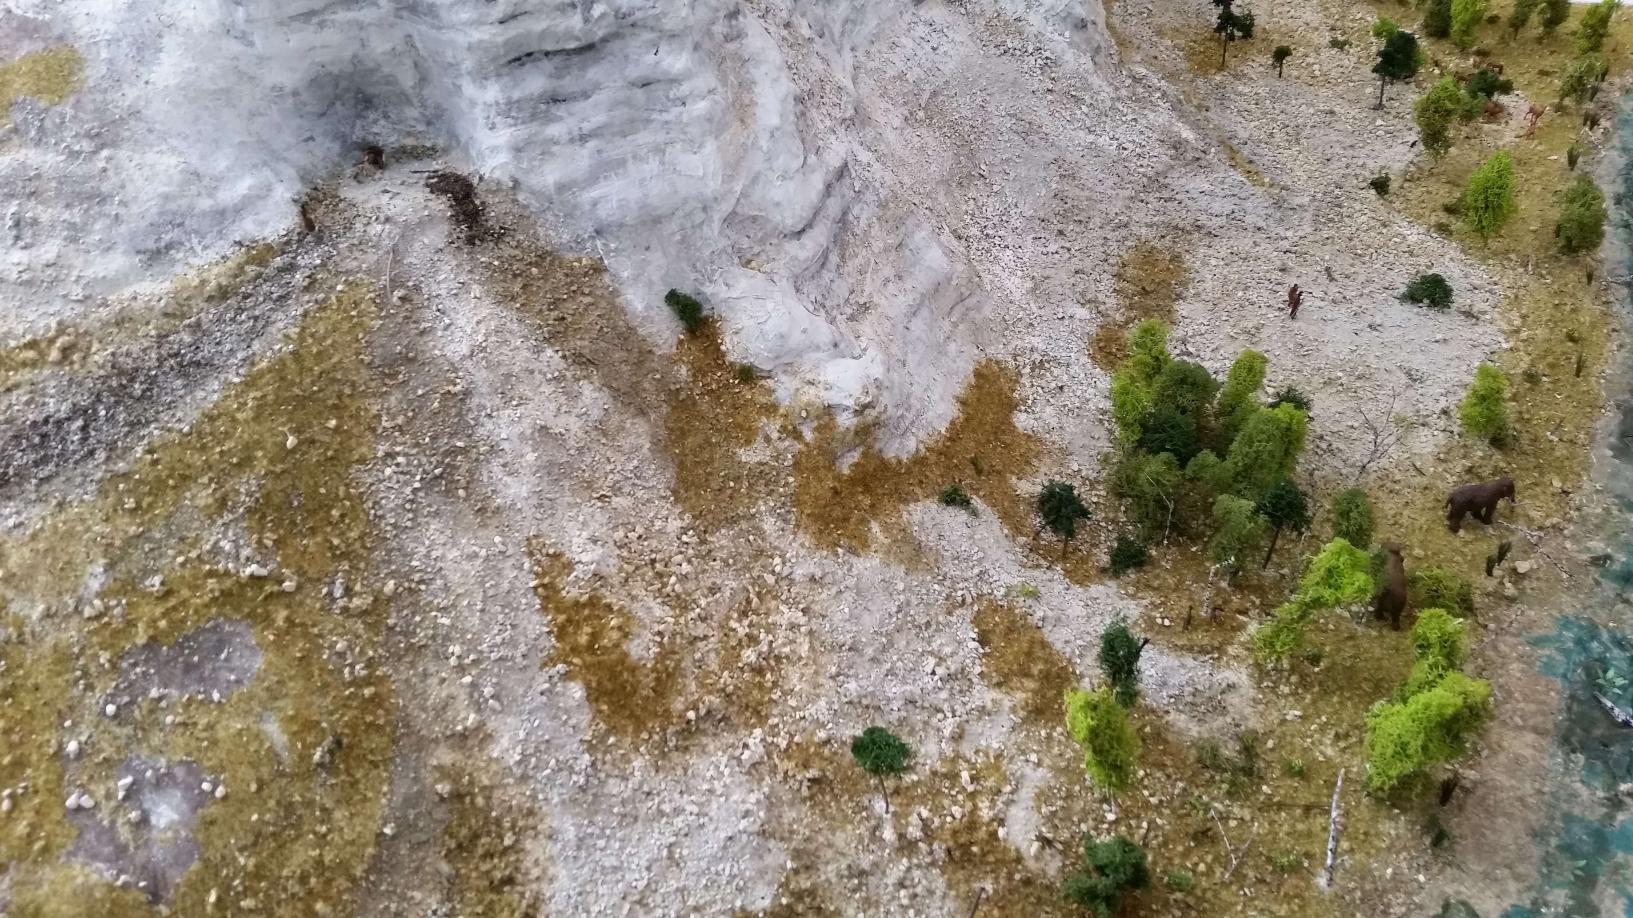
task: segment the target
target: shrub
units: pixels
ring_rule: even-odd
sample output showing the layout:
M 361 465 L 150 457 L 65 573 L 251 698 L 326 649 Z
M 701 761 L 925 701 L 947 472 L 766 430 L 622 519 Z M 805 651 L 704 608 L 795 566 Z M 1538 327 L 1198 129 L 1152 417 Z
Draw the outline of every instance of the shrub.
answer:
M 1251 414 L 1259 408 L 1254 401 L 1263 385 L 1268 362 L 1264 354 L 1256 350 L 1248 349 L 1241 352 L 1232 364 L 1214 405 L 1214 417 L 1221 445 L 1227 447 Z
M 1562 70 L 1559 94 L 1560 101 L 1570 100 L 1580 104 L 1587 100 L 1595 84 L 1600 80 L 1606 69 L 1605 61 L 1598 53 L 1591 53 L 1580 57 L 1569 64 Z
M 1295 852 L 1278 852 L 1270 856 L 1270 862 L 1277 871 L 1283 873 L 1290 873 L 1300 868 L 1303 863 L 1302 857 Z
M 1488 9 L 1488 0 L 1452 0 L 1451 9 L 1451 23 L 1450 38 L 1458 48 L 1466 50 L 1474 44 L 1476 29 L 1485 17 Z
M 1131 452 L 1122 457 L 1113 471 L 1109 484 L 1113 493 L 1124 500 L 1125 514 L 1137 526 L 1141 538 L 1159 539 L 1166 531 L 1174 515 L 1182 475 L 1177 461 L 1171 453 L 1146 454 Z
M 1146 544 L 1138 539 L 1120 534 L 1109 553 L 1107 569 L 1113 576 L 1119 576 L 1128 571 L 1142 567 L 1148 560 L 1148 550 Z
M 1313 617 L 1314 609 L 1295 600 L 1284 604 L 1277 609 L 1270 620 L 1257 628 L 1253 634 L 1255 655 L 1261 661 L 1276 661 L 1285 660 L 1301 647 L 1305 628 Z
M 1063 887 L 1066 899 L 1088 910 L 1097 918 L 1112 918 L 1121 911 L 1127 892 L 1146 889 L 1149 884 L 1149 871 L 1145 852 L 1138 845 L 1121 836 L 1098 842 L 1085 835 L 1083 869 L 1068 876 Z
M 1408 587 L 1410 603 L 1415 608 L 1421 609 L 1436 608 L 1446 610 L 1457 617 L 1466 618 L 1473 617 L 1475 611 L 1472 586 L 1465 578 L 1441 568 L 1430 566 L 1415 567 L 1408 576 Z
M 1313 609 L 1332 608 L 1366 601 L 1373 596 L 1375 586 L 1371 572 L 1373 564 L 1368 553 L 1341 538 L 1334 538 L 1311 561 L 1302 580 L 1294 601 Z
M 1460 672 L 1450 672 L 1433 687 L 1419 693 L 1402 702 L 1384 702 L 1376 705 L 1366 714 L 1367 783 L 1372 791 L 1384 794 L 1433 765 L 1452 760 L 1463 752 L 1468 738 L 1481 727 L 1489 716 L 1491 692 L 1489 683 L 1471 678 Z
M 1121 368 L 1126 368 L 1136 382 L 1148 386 L 1153 384 L 1170 359 L 1167 348 L 1168 326 L 1159 320 L 1147 319 L 1137 324 L 1129 335 L 1129 354 Z
M 1194 887 L 1194 876 L 1188 871 L 1181 869 L 1168 872 L 1165 878 L 1165 883 L 1172 891 L 1183 894 L 1191 891 Z
M 1381 197 L 1389 195 L 1391 187 L 1391 176 L 1386 172 L 1380 172 L 1368 181 L 1368 185 Z
M 1499 369 L 1489 364 L 1481 364 L 1477 369 L 1474 381 L 1460 406 L 1460 418 L 1463 429 L 1467 434 L 1483 439 L 1499 446 L 1506 442 L 1511 431 L 1506 396 L 1508 381 L 1506 375 Z
M 971 498 L 959 484 L 955 483 L 944 488 L 939 497 L 940 502 L 944 505 L 961 509 L 974 513 L 975 507 Z
M 1515 36 L 1525 28 L 1541 0 L 1516 0 L 1507 21 L 1507 25 Z
M 681 322 L 687 334 L 695 334 L 701 331 L 706 323 L 703 305 L 697 298 L 672 288 L 665 295 L 665 302 Z
M 1170 360 L 1161 370 L 1152 385 L 1152 403 L 1154 410 L 1169 409 L 1191 418 L 1198 418 L 1212 400 L 1219 387 L 1207 369 L 1198 363 L 1186 360 Z
M 1221 471 L 1232 492 L 1238 495 L 1255 498 L 1277 480 L 1290 474 L 1298 456 L 1304 446 L 1307 433 L 1307 415 L 1292 403 L 1278 403 L 1273 407 L 1262 409 L 1251 414 L 1231 445 Z
M 1106 628 L 1102 635 L 1098 657 L 1098 664 L 1107 681 L 1113 689 L 1116 701 L 1126 708 L 1133 705 L 1139 694 L 1138 664 L 1147 641 L 1136 640 L 1123 621 L 1119 619 Z
M 1555 230 L 1563 251 L 1572 254 L 1596 250 L 1603 240 L 1606 215 L 1605 198 L 1594 182 L 1585 175 L 1577 175 L 1564 194 L 1561 207 L 1561 214 Z
M 1570 11 L 1571 0 L 1543 0 L 1541 24 L 1544 34 L 1550 34 L 1568 19 Z
M 1482 67 L 1469 78 L 1466 88 L 1469 95 L 1474 98 L 1493 99 L 1497 96 L 1512 93 L 1514 86 L 1513 81 L 1504 77 L 1492 70 Z
M 1134 776 L 1139 745 L 1138 736 L 1129 721 L 1125 708 L 1118 704 L 1109 687 L 1092 692 L 1072 690 L 1065 694 L 1066 721 L 1069 734 L 1083 749 L 1085 754 L 1084 767 L 1096 784 L 1108 791 L 1115 792 L 1125 788 Z
M 1372 36 L 1377 39 L 1386 40 L 1392 35 L 1400 30 L 1399 23 L 1387 17 L 1379 17 L 1374 23 L 1371 29 Z
M 1453 290 L 1442 274 L 1436 273 L 1417 274 L 1406 286 L 1401 296 L 1402 300 L 1409 303 L 1425 305 L 1435 309 L 1446 309 L 1451 306 L 1453 299 Z
M 1137 444 L 1140 449 L 1151 454 L 1170 453 L 1181 465 L 1190 461 L 1202 448 L 1201 435 L 1196 422 L 1193 418 L 1170 407 L 1163 406 L 1152 409 L 1141 422 L 1141 433 Z
M 1601 51 L 1608 33 L 1612 16 L 1620 4 L 1620 0 L 1601 0 L 1585 9 L 1575 34 L 1577 54 L 1592 54 Z
M 1311 414 L 1313 406 L 1312 400 L 1298 388 L 1290 385 L 1282 388 L 1273 395 L 1268 407 L 1273 408 L 1283 405 L 1290 405 L 1296 408 L 1307 416 Z
M 1498 151 L 1471 174 L 1461 199 L 1463 222 L 1484 239 L 1487 239 L 1501 230 L 1515 210 L 1513 161 L 1507 151 Z
M 1371 545 L 1375 524 L 1373 509 L 1365 492 L 1358 488 L 1349 488 L 1336 495 L 1332 503 L 1333 537 L 1342 539 L 1352 546 L 1363 549 Z
M 1452 146 L 1452 126 L 1460 116 L 1464 106 L 1462 93 L 1453 77 L 1447 76 L 1442 78 L 1420 97 L 1414 106 L 1414 119 L 1418 127 L 1421 141 L 1425 149 L 1437 157 L 1445 154 Z
M 1297 778 L 1301 778 L 1305 776 L 1307 772 L 1307 762 L 1302 758 L 1296 757 L 1288 760 L 1285 764 L 1285 772 L 1290 777 Z
M 1430 608 L 1421 611 L 1411 633 L 1414 661 L 1407 680 L 1399 694 L 1403 700 L 1435 687 L 1447 674 L 1458 669 L 1467 658 L 1464 621 L 1453 617 L 1443 609 Z
M 1038 511 L 1044 525 L 1063 539 L 1063 545 L 1067 545 L 1075 535 L 1078 520 L 1087 519 L 1091 514 L 1078 496 L 1073 485 L 1051 479 L 1041 490 L 1037 502 Z
M 1272 557 L 1281 532 L 1286 527 L 1300 532 L 1307 528 L 1311 520 L 1308 502 L 1305 495 L 1290 478 L 1284 477 L 1273 484 L 1261 495 L 1256 503 L 1256 510 L 1268 523 L 1271 528 L 1271 539 L 1261 566 L 1267 568 Z
M 1221 495 L 1215 502 L 1213 513 L 1215 532 L 1209 542 L 1210 557 L 1233 575 L 1241 571 L 1264 538 L 1268 524 L 1258 513 L 1252 501 L 1231 495 Z
M 1137 444 L 1143 436 L 1143 423 L 1150 409 L 1150 393 L 1147 387 L 1138 382 L 1131 373 L 1121 370 L 1113 374 L 1110 386 L 1110 395 L 1113 419 L 1119 442 L 1126 446 Z
M 1430 0 L 1421 27 L 1426 35 L 1435 38 L 1446 38 L 1450 36 L 1452 25 L 1452 0 Z

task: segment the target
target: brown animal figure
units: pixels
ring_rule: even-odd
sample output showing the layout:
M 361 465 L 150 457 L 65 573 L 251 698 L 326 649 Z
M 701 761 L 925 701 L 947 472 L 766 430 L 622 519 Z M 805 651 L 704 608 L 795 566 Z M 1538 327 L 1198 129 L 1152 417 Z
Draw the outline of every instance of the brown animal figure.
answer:
M 384 149 L 377 145 L 366 145 L 363 150 L 363 165 L 382 170 L 385 166 Z
M 1461 486 L 1452 491 L 1446 501 L 1448 528 L 1455 533 L 1459 532 L 1465 515 L 1472 514 L 1482 523 L 1488 525 L 1492 524 L 1498 503 L 1505 498 L 1513 505 L 1516 501 L 1515 486 L 1512 478 L 1505 477 L 1489 481 Z
M 1529 138 L 1533 136 L 1540 120 L 1547 108 L 1534 103 L 1529 106 L 1526 116 L 1527 125 L 1524 137 Z
M 1394 542 L 1386 542 L 1381 547 L 1388 553 L 1383 584 L 1375 600 L 1374 615 L 1379 619 L 1388 618 L 1394 630 L 1400 630 L 1402 617 L 1407 603 L 1407 585 L 1401 546 Z
M 1287 302 L 1289 310 L 1289 319 L 1295 319 L 1302 301 L 1302 292 L 1297 284 L 1293 284 L 1289 289 L 1287 296 Z
M 298 201 L 299 216 L 302 232 L 306 234 L 312 234 L 317 228 L 313 203 L 308 197 L 304 197 Z

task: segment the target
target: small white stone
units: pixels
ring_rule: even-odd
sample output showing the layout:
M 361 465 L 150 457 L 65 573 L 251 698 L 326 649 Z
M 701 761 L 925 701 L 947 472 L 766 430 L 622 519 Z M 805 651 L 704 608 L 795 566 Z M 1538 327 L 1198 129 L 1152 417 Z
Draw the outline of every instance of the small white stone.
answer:
M 130 788 L 134 781 L 134 776 L 127 776 L 120 778 L 116 785 L 116 796 L 118 800 L 123 801 L 126 797 Z
M 69 759 L 77 759 L 81 750 L 81 744 L 77 739 L 73 739 L 66 744 L 65 753 Z
M 116 716 L 118 712 L 118 705 L 113 703 L 108 703 L 104 709 L 105 716 L 111 718 Z
M 286 449 L 294 449 L 298 444 L 298 438 L 292 434 L 288 434 L 286 441 Z

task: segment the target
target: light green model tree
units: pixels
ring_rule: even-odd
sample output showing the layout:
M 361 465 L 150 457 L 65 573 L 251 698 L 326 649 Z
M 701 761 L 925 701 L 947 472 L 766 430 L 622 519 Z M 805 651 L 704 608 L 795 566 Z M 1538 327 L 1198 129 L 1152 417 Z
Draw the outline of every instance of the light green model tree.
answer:
M 1601 0 L 1585 9 L 1575 34 L 1576 48 L 1579 55 L 1593 54 L 1601 51 L 1608 35 L 1612 17 L 1620 4 L 1620 0 Z
M 1466 624 L 1443 609 L 1429 608 L 1421 611 L 1411 633 L 1414 662 L 1406 682 L 1401 689 L 1400 696 L 1403 700 L 1434 687 L 1448 674 L 1461 667 L 1467 658 Z
M 1560 218 L 1556 226 L 1556 235 L 1565 254 L 1574 254 L 1595 251 L 1603 241 L 1606 216 L 1605 196 L 1587 175 L 1577 174 L 1562 198 Z
M 1232 442 L 1221 471 L 1234 494 L 1255 499 L 1274 482 L 1291 474 L 1298 456 L 1304 447 L 1308 428 L 1307 415 L 1293 404 L 1280 404 L 1273 408 L 1260 409 L 1251 413 Z
M 1473 383 L 1460 406 L 1460 419 L 1464 432 L 1499 446 L 1507 440 L 1511 430 L 1506 394 L 1508 385 L 1507 377 L 1501 370 L 1491 364 L 1481 364 L 1477 369 Z
M 1488 0 L 1453 0 L 1451 10 L 1451 39 L 1458 48 L 1466 50 L 1473 46 L 1476 36 L 1476 30 L 1487 14 L 1489 5 Z
M 1139 742 L 1137 734 L 1129 721 L 1126 709 L 1117 702 L 1110 687 L 1093 691 L 1071 690 L 1064 695 L 1067 731 L 1085 752 L 1084 767 L 1096 784 L 1105 790 L 1114 793 L 1123 789 L 1132 781 L 1137 765 Z
M 1445 675 L 1431 688 L 1418 692 L 1402 702 L 1383 702 L 1374 706 L 1366 716 L 1367 783 L 1372 792 L 1385 793 L 1436 764 L 1451 761 L 1463 753 L 1469 738 L 1485 724 L 1491 709 L 1491 691 L 1489 683 L 1455 671 Z
M 1209 542 L 1209 551 L 1211 558 L 1229 572 L 1232 577 L 1241 571 L 1263 541 L 1269 524 L 1257 511 L 1253 501 L 1227 494 L 1218 497 L 1213 508 L 1214 533 Z
M 1333 536 L 1344 540 L 1352 546 L 1364 549 L 1371 545 L 1375 526 L 1373 509 L 1365 492 L 1358 488 L 1350 488 L 1340 492 L 1334 497 L 1332 505 Z
M 1414 116 L 1424 148 L 1437 157 L 1445 154 L 1452 147 L 1452 128 L 1458 121 L 1464 108 L 1463 93 L 1454 77 L 1448 75 L 1436 82 L 1414 105 Z
M 1607 68 L 1604 58 L 1599 53 L 1589 53 L 1578 58 L 1565 66 L 1561 72 L 1559 96 L 1561 102 L 1572 101 L 1580 105 L 1586 101 L 1595 85 L 1603 78 Z
M 1226 451 L 1244 423 L 1258 407 L 1255 400 L 1263 386 L 1268 364 L 1266 356 L 1258 351 L 1249 349 L 1241 352 L 1233 363 L 1219 392 L 1214 408 L 1214 425 L 1218 432 L 1218 443 Z
M 1515 183 L 1512 157 L 1505 151 L 1497 151 L 1471 174 L 1462 197 L 1463 221 L 1483 239 L 1488 239 L 1500 231 L 1515 211 Z

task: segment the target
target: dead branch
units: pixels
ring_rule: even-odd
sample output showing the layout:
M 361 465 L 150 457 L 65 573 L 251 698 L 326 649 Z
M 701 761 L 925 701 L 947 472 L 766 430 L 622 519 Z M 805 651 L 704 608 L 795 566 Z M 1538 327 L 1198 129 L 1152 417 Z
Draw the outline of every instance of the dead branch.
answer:
M 1567 568 L 1541 547 L 1543 536 L 1540 532 L 1527 529 L 1511 523 L 1496 521 L 1494 525 L 1502 526 L 1524 535 L 1536 553 L 1550 562 L 1563 574 L 1569 575 Z
M 1633 715 L 1617 706 L 1602 694 L 1595 692 L 1593 696 L 1598 703 L 1603 707 L 1617 724 L 1624 727 L 1633 727 Z
M 1246 844 L 1238 851 L 1233 847 L 1215 810 L 1211 806 L 1209 811 L 1225 845 L 1230 862 L 1226 871 L 1222 877 L 1222 881 L 1228 880 L 1235 871 L 1250 849 L 1257 835 L 1258 826 L 1255 822 L 1252 834 Z
M 1331 805 L 1329 834 L 1324 874 L 1318 879 L 1318 885 L 1323 889 L 1331 889 L 1333 884 L 1340 836 L 1343 826 L 1343 820 L 1340 797 L 1343 785 L 1344 769 L 1340 769 L 1338 773 Z
M 1371 442 L 1368 452 L 1356 471 L 1356 478 L 1362 477 L 1373 464 L 1387 458 L 1404 436 L 1406 429 L 1401 423 L 1395 409 L 1401 393 L 1398 389 L 1391 392 L 1388 404 L 1383 413 L 1376 420 L 1363 406 L 1357 409 L 1370 434 Z
M 1251 849 L 1257 836 L 1258 829 L 1258 825 L 1254 824 L 1254 831 L 1239 853 L 1232 861 L 1228 869 L 1223 876 L 1222 881 L 1228 881 L 1232 875 Z

